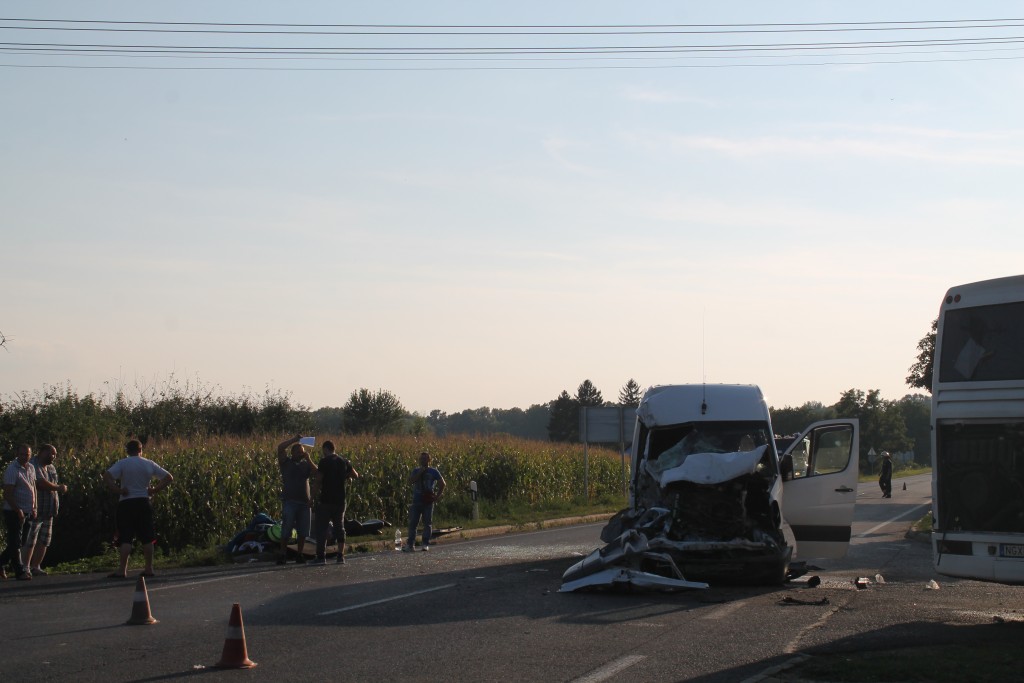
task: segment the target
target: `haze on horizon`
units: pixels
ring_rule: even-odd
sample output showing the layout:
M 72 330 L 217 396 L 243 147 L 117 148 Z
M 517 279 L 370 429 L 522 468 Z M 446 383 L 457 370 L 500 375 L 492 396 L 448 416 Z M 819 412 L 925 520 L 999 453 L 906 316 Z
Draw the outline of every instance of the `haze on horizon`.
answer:
M 52 47 L 34 54 L 8 49 L 0 60 L 0 87 L 6 95 L 0 144 L 0 292 L 0 332 L 11 340 L 0 354 L 0 395 L 69 383 L 81 394 L 157 384 L 172 376 L 238 392 L 280 390 L 309 407 L 339 406 L 358 388 L 390 390 L 411 411 L 530 407 L 590 379 L 609 401 L 631 377 L 641 385 L 704 381 L 759 384 L 774 407 L 833 402 L 847 389 L 879 389 L 887 400 L 913 393 L 903 382 L 948 286 L 1021 273 L 1024 151 L 1024 56 L 1017 33 L 1003 3 L 904 5 L 805 1 L 772 6 L 750 1 L 717 5 L 523 2 L 506 8 L 453 1 L 345 6 L 316 0 L 297 7 L 268 2 L 78 3 L 67 1 L 11 7 L 6 13 L 37 20 L 468 26 L 687 25 L 689 33 L 493 37 L 480 28 L 461 36 L 389 35 L 203 35 L 0 29 L 4 43 L 149 44 L 207 49 L 191 56 L 114 55 Z M 447 49 L 475 46 L 716 45 L 814 43 L 816 49 L 612 54 L 364 55 L 230 57 L 212 54 L 209 45 Z M 810 31 L 807 23 L 909 22 L 866 33 Z M 801 32 L 767 33 L 781 23 L 802 24 Z M 757 24 L 760 33 L 734 34 L 737 24 Z

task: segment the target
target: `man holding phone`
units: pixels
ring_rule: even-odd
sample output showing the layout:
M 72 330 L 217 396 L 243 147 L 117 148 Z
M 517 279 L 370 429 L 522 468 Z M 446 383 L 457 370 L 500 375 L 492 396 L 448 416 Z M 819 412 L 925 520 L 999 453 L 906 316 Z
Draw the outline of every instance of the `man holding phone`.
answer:
M 293 529 L 298 533 L 297 545 L 298 556 L 296 564 L 306 564 L 303 552 L 306 538 L 310 529 L 310 508 L 311 500 L 309 480 L 319 471 L 302 444 L 303 438 L 300 434 L 278 444 L 277 453 L 278 462 L 282 477 L 282 524 L 279 556 L 276 564 L 286 564 L 287 548 Z

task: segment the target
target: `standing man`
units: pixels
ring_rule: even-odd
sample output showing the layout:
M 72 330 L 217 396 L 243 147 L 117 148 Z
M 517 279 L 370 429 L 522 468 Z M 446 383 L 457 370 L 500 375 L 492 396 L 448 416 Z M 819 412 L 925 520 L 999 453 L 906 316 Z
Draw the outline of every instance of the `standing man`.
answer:
M 345 564 L 344 549 L 346 534 L 344 526 L 346 505 L 346 483 L 349 478 L 359 478 L 359 474 L 353 467 L 350 461 L 336 454 L 333 442 L 328 440 L 322 444 L 323 456 L 319 461 L 315 481 L 318 494 L 315 514 L 316 536 L 316 563 L 326 565 L 326 549 L 328 529 L 329 524 L 333 525 L 334 533 L 338 546 L 336 560 L 337 564 Z
M 172 475 L 152 460 L 142 457 L 143 446 L 139 440 L 131 440 L 125 446 L 127 457 L 120 459 L 103 474 L 103 480 L 109 489 L 120 494 L 116 515 L 118 535 L 120 546 L 120 563 L 117 571 L 109 575 L 109 578 L 125 579 L 130 555 L 135 537 L 142 543 L 145 565 L 142 576 L 149 578 L 155 576 L 153 569 L 154 542 L 156 537 L 150 497 L 169 486 L 173 479 Z M 153 486 L 152 479 L 157 479 L 158 483 Z
M 422 541 L 422 551 L 429 551 L 432 534 L 432 516 L 434 503 L 439 500 L 446 486 L 446 482 L 439 471 L 435 468 L 430 466 L 431 456 L 425 451 L 419 455 L 419 462 L 420 466 L 414 469 L 409 476 L 408 481 L 413 489 L 412 503 L 409 512 L 408 544 L 402 547 L 403 552 L 410 552 L 414 551 L 416 529 L 422 516 L 424 526 Z
M 881 470 L 879 478 L 879 484 L 883 494 L 882 498 L 891 498 L 891 492 L 892 488 L 891 481 L 893 468 L 891 456 L 887 451 L 882 451 L 882 457 Z
M 44 576 L 48 573 L 41 568 L 41 563 L 51 542 L 54 522 L 59 512 L 60 494 L 67 493 L 67 486 L 59 483 L 58 476 L 54 463 L 57 456 L 56 448 L 50 444 L 44 444 L 31 462 L 36 471 L 37 511 L 28 539 L 23 548 L 23 554 L 32 576 Z
M 32 454 L 31 447 L 26 444 L 22 444 L 17 447 L 15 459 L 5 469 L 2 486 L 4 499 L 2 509 L 8 544 L 0 558 L 0 578 L 6 579 L 5 565 L 10 564 L 18 580 L 31 580 L 32 575 L 22 557 L 21 551 L 30 534 L 32 523 L 36 515 L 36 476 L 34 466 L 29 462 Z
M 310 529 L 310 509 L 311 499 L 309 481 L 312 476 L 317 473 L 317 468 L 300 442 L 301 434 L 280 443 L 277 449 L 277 457 L 283 485 L 282 490 L 282 530 L 280 542 L 280 553 L 276 564 L 285 564 L 287 555 L 287 545 L 294 528 L 298 534 L 297 547 L 298 553 L 297 564 L 306 564 L 303 552 L 305 541 Z

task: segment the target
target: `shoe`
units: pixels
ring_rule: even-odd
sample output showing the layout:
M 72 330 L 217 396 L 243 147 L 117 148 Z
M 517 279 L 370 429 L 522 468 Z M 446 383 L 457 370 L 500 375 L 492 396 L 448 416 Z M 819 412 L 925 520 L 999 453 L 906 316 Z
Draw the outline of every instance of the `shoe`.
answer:
M 344 555 L 339 554 L 336 559 L 336 564 L 345 564 L 346 562 Z
M 300 556 L 296 559 L 295 563 L 298 564 L 307 564 L 307 560 L 304 556 Z
M 47 576 L 47 572 L 41 568 L 32 568 L 30 573 L 34 576 Z
M 401 549 L 402 552 L 413 552 L 414 550 L 413 546 L 407 545 L 403 545 Z
M 278 565 L 282 565 L 286 564 L 286 558 L 283 556 L 279 556 L 276 561 L 277 566 Z
M 424 545 L 421 550 L 425 552 L 430 550 L 430 546 L 428 545 Z
M 320 565 L 326 565 L 327 561 L 326 557 L 318 557 L 313 560 L 313 564 Z
M 31 580 L 32 576 L 30 572 L 23 572 L 15 576 L 16 580 L 22 581 Z

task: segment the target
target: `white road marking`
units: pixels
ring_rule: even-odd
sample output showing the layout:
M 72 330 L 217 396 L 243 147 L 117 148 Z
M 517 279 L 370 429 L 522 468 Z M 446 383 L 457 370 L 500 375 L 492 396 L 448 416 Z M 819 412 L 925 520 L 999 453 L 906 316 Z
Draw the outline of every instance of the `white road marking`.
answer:
M 722 619 L 737 610 L 745 606 L 748 602 L 744 601 L 737 601 L 720 606 L 702 617 L 703 619 L 714 620 Z
M 385 603 L 418 595 L 454 587 L 456 583 L 452 583 L 403 594 L 368 602 L 318 613 L 317 616 L 324 616 L 358 609 L 366 607 Z
M 599 683 L 632 666 L 645 659 L 645 656 L 637 655 L 628 655 L 615 660 L 583 677 L 575 679 L 572 683 Z
M 932 505 L 928 503 L 919 505 L 903 513 L 877 525 L 857 535 L 855 538 L 862 538 L 871 534 L 887 525 L 904 518 L 917 512 L 923 509 L 928 508 Z
M 276 570 L 268 569 L 260 571 L 235 574 L 215 578 L 198 580 L 177 584 L 159 586 L 152 588 L 146 587 L 149 593 L 180 588 L 195 586 L 210 583 L 240 579 L 270 572 Z

